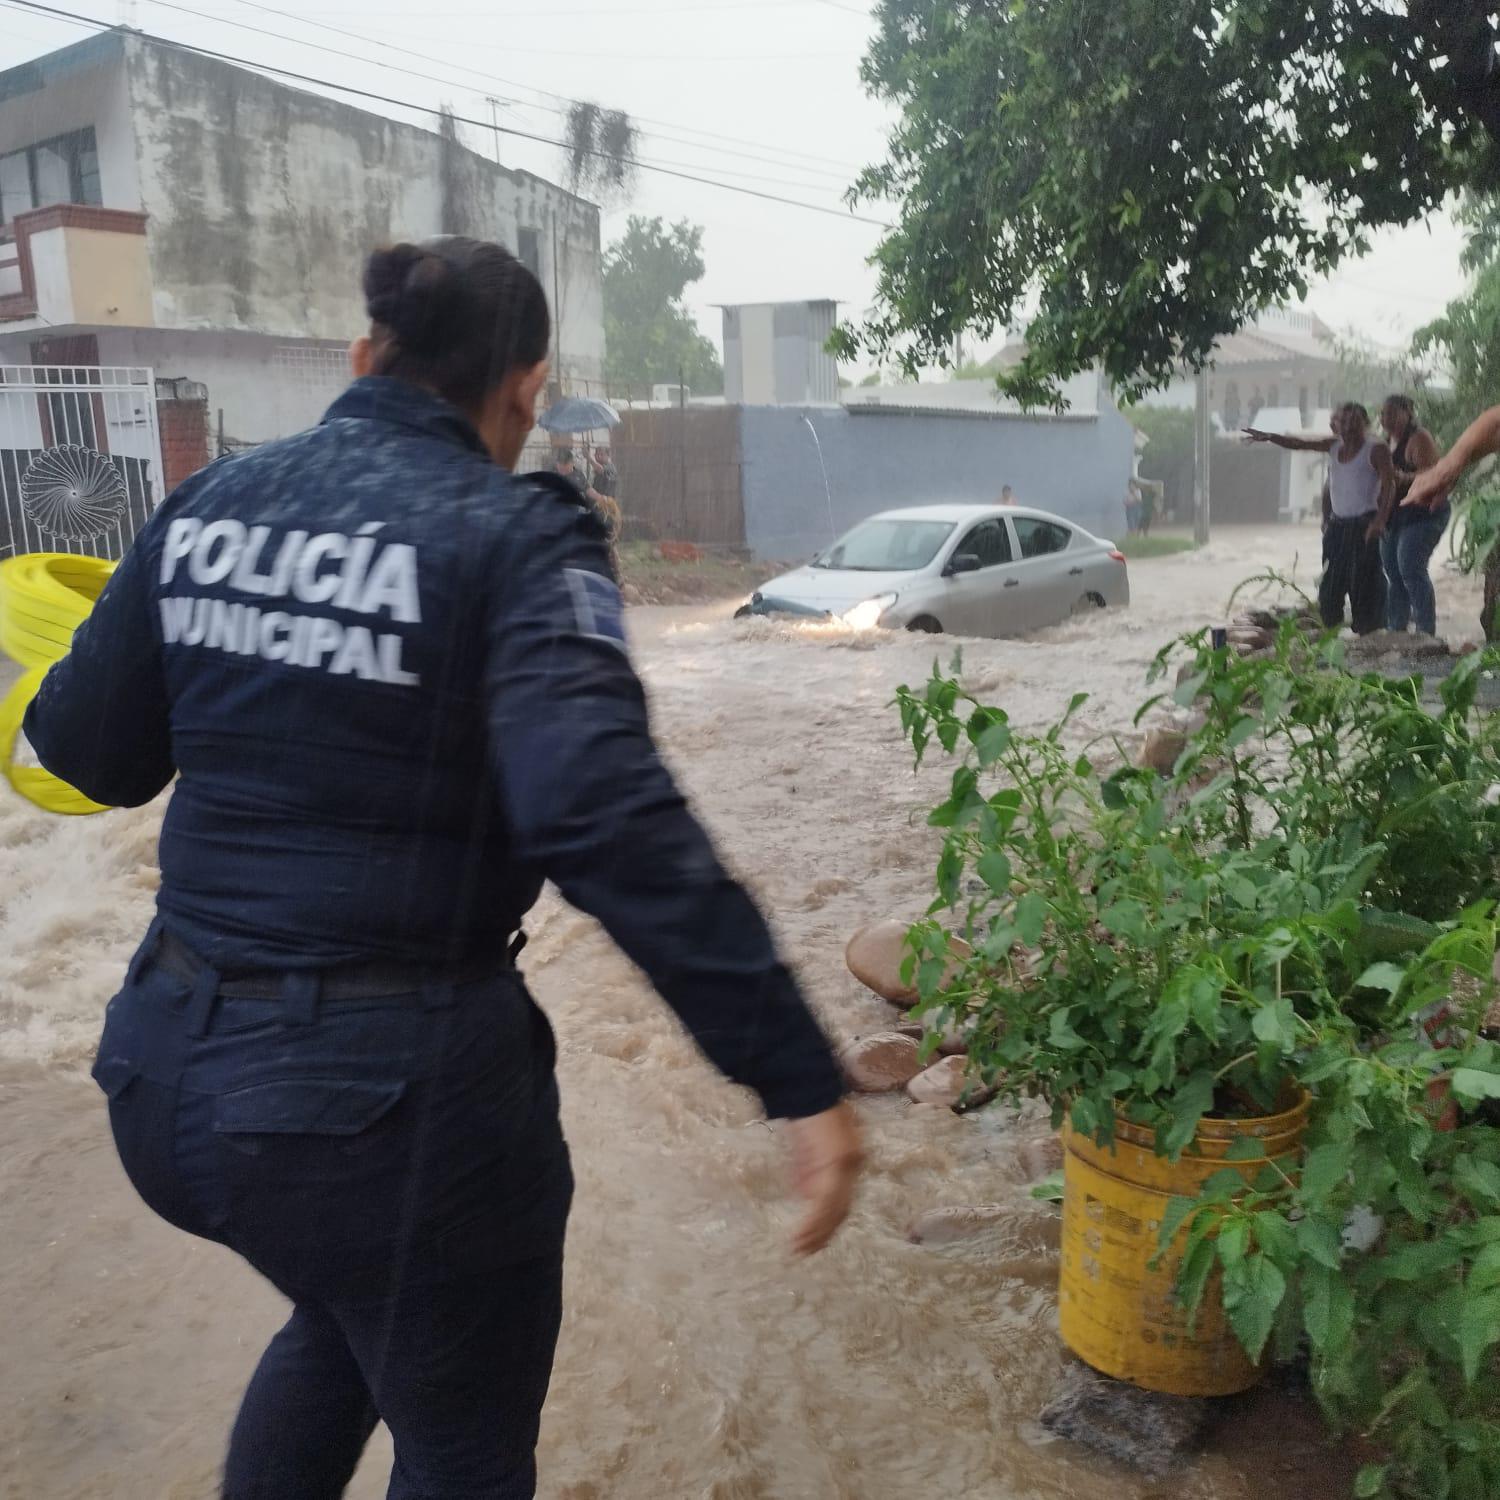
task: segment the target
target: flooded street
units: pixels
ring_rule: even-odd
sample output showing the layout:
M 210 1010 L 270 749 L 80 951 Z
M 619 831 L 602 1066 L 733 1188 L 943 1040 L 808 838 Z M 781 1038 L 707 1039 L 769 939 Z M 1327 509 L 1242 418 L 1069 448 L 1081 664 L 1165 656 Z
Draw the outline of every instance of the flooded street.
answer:
M 964 1119 L 893 1096 L 861 1101 L 871 1163 L 851 1223 L 822 1257 L 793 1266 L 784 1247 L 793 1221 L 777 1142 L 749 1099 L 716 1078 L 642 979 L 595 926 L 548 895 L 533 915 L 523 968 L 558 1031 L 565 1118 L 579 1184 L 568 1244 L 567 1311 L 541 1443 L 541 1494 L 549 1500 L 871 1500 L 941 1493 L 981 1500 L 1303 1500 L 1342 1492 L 1352 1471 L 1301 1407 L 1270 1393 L 1226 1405 L 1207 1452 L 1183 1474 L 1151 1483 L 1045 1435 L 1034 1422 L 1062 1361 L 1055 1332 L 1056 1214 L 1026 1193 L 1046 1150 L 1044 1127 L 993 1109 Z M 3 789 L 0 796 L 0 1311 L 6 1333 L 0 1427 L 0 1496 L 13 1500 L 209 1500 L 238 1397 L 285 1304 L 230 1254 L 169 1230 L 138 1203 L 115 1162 L 101 1096 L 85 1077 L 104 1006 L 150 914 L 160 807 L 63 822 L 29 807 Z M 877 1029 L 892 1013 L 845 972 L 843 944 L 863 920 L 920 914 L 929 896 L 935 841 L 921 819 L 948 773 L 938 759 L 915 777 L 890 698 L 952 652 L 950 641 L 731 620 L 732 605 L 633 611 L 629 624 L 664 751 L 730 864 L 761 900 L 826 1027 L 838 1040 Z M 1174 632 L 1219 621 L 1235 582 L 1268 566 L 1315 572 L 1316 530 L 1221 531 L 1208 551 L 1131 565 L 1135 607 L 1076 621 L 1025 641 L 964 643 L 968 686 L 1027 726 L 1044 725 L 1083 690 L 1085 731 L 1128 733 L 1151 657 Z M 996 1203 L 1010 1211 L 983 1235 L 946 1248 L 908 1244 L 907 1223 L 929 1207 Z M 1443 568 L 1436 557 L 1441 630 L 1456 641 L 1476 636 L 1477 588 Z M 357 1500 L 383 1495 L 390 1450 L 379 1434 L 350 1493 Z

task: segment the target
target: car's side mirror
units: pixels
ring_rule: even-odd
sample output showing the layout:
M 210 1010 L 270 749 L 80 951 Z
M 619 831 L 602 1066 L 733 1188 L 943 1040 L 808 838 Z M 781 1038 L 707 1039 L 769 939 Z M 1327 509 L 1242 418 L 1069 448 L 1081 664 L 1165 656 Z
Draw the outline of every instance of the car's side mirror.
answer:
M 942 576 L 948 577 L 980 571 L 982 565 L 979 557 L 975 554 L 963 553 L 958 553 L 951 558 L 944 568 Z

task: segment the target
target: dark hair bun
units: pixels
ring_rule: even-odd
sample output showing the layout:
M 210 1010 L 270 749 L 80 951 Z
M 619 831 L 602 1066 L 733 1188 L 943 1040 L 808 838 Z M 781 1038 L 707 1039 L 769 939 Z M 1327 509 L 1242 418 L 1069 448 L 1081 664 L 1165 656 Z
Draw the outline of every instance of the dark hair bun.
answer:
M 430 389 L 468 411 L 512 369 L 534 367 L 546 358 L 550 340 L 550 320 L 543 290 L 537 277 L 501 245 L 460 236 L 443 236 L 418 244 L 404 243 L 373 252 L 366 265 L 363 284 L 375 348 L 372 374 L 404 379 Z
M 464 292 L 462 280 L 445 258 L 425 246 L 402 244 L 372 254 L 363 275 L 367 310 L 370 320 L 391 332 L 401 347 L 414 354 L 432 353 L 441 349 L 462 330 L 464 314 Z

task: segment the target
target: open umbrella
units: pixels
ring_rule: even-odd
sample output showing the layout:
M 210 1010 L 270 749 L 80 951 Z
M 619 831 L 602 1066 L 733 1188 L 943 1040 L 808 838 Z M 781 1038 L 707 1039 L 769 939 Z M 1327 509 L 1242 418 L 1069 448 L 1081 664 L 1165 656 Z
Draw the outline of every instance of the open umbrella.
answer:
M 563 397 L 538 419 L 538 425 L 546 431 L 567 434 L 583 433 L 618 425 L 620 418 L 616 410 L 603 400 L 586 397 Z

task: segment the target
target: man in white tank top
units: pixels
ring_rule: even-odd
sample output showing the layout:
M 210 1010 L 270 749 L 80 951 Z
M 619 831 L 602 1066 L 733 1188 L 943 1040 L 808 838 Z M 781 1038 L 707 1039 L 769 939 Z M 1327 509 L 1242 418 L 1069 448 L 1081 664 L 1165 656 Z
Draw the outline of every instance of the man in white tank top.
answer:
M 1395 496 L 1394 472 L 1388 447 L 1369 434 L 1369 414 L 1361 404 L 1349 402 L 1336 413 L 1336 435 L 1329 438 L 1295 438 L 1246 428 L 1246 436 L 1253 442 L 1268 442 L 1292 451 L 1323 451 L 1329 454 L 1328 496 L 1329 510 L 1324 548 L 1325 568 L 1318 592 L 1323 625 L 1331 629 L 1343 624 L 1346 598 L 1354 632 L 1363 636 L 1383 627 L 1387 584 L 1380 554 L 1380 539 L 1387 527 Z

